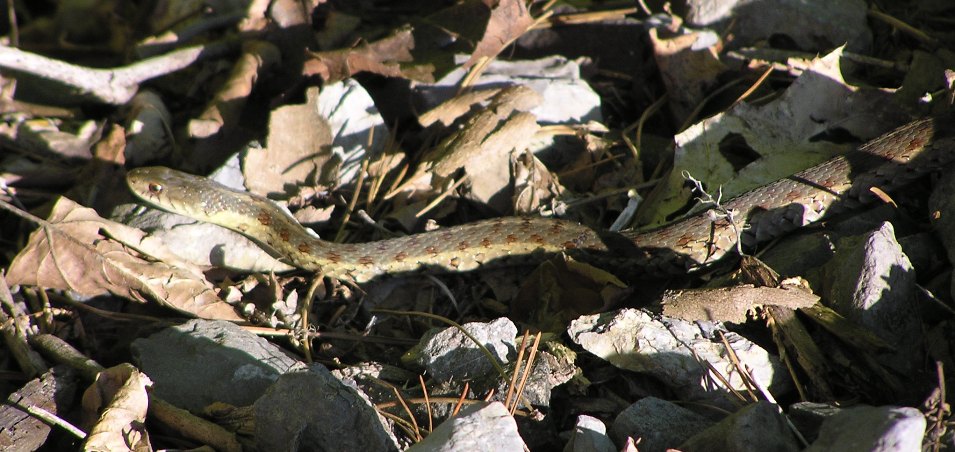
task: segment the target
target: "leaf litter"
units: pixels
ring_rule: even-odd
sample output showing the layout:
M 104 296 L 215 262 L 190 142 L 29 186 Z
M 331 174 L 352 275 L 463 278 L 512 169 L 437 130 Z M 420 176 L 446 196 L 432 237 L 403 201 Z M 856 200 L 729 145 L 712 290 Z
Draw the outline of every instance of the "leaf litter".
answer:
M 320 448 L 350 432 L 334 422 L 360 422 L 367 436 L 350 435 L 351 447 L 380 450 L 453 441 L 458 431 L 437 425 L 466 404 L 461 420 L 483 412 L 504 422 L 493 439 L 540 450 L 564 446 L 563 431 L 584 442 L 581 425 L 597 421 L 610 448 L 697 449 L 747 435 L 730 427 L 746 415 L 768 424 L 804 414 L 809 401 L 833 406 L 848 399 L 898 410 L 875 414 L 929 426 L 894 442 L 938 447 L 950 437 L 945 388 L 952 309 L 942 252 L 909 210 L 924 207 L 925 184 L 892 197 L 903 209 L 874 209 L 867 227 L 830 225 L 769 249 L 769 268 L 791 265 L 809 250 L 774 258 L 771 252 L 797 240 L 819 240 L 849 250 L 839 261 L 869 261 L 857 286 L 840 286 L 825 273 L 850 281 L 853 271 L 815 263 L 796 290 L 779 288 L 780 278 L 728 279 L 718 274 L 637 283 L 562 256 L 534 268 L 479 271 L 472 274 L 390 278 L 359 286 L 277 267 L 253 244 L 249 258 L 231 247 L 240 239 L 204 224 L 196 235 L 151 234 L 105 219 L 116 204 L 115 219 L 140 215 L 112 169 L 158 163 L 200 174 L 225 166 L 238 186 L 275 199 L 328 240 L 359 242 L 459 224 L 490 216 L 543 215 L 571 218 L 599 228 L 614 223 L 657 225 L 685 212 L 699 194 L 686 190 L 685 172 L 725 198 L 803 169 L 917 117 L 944 111 L 951 96 L 951 33 L 939 24 L 955 10 L 926 0 L 915 11 L 883 11 L 859 1 L 827 6 L 811 2 L 779 8 L 725 6 L 721 15 L 688 1 L 684 19 L 668 9 L 616 9 L 598 2 L 578 10 L 551 2 L 508 1 L 420 2 L 362 10 L 333 1 L 306 12 L 279 1 L 246 9 L 134 11 L 113 2 L 67 2 L 55 12 L 16 6 L 20 26 L 1 50 L 4 155 L 0 159 L 6 225 L 6 281 L 14 291 L 4 315 L 36 319 L 26 329 L 53 333 L 70 343 L 102 345 L 106 336 L 120 340 L 108 349 L 83 348 L 90 358 L 120 364 L 132 392 L 105 395 L 119 408 L 83 405 L 102 415 L 85 441 L 45 430 L 50 445 L 84 441 L 86 448 L 110 448 L 132 438 L 141 451 L 153 447 L 144 400 L 149 380 L 156 381 L 149 405 L 185 407 L 218 423 L 220 440 L 183 431 L 183 438 L 233 451 L 238 441 L 260 448 L 292 448 L 274 427 L 294 425 L 300 448 Z M 510 376 L 469 374 L 462 344 L 410 366 L 398 359 L 433 327 L 488 328 L 512 345 L 494 360 Z M 284 379 L 247 401 L 215 399 L 217 416 L 174 391 L 176 386 L 200 380 L 208 358 L 238 353 L 219 367 Z M 918 325 L 927 335 L 899 340 L 883 321 L 851 308 L 890 297 L 864 294 L 865 278 L 881 278 L 909 291 L 901 300 L 934 300 L 915 321 L 911 307 L 894 317 L 896 325 Z M 766 447 L 836 446 L 850 437 L 804 425 L 759 429 Z M 215 348 L 226 335 L 237 344 L 314 363 L 309 377 L 262 367 L 238 345 Z M 191 345 L 171 354 L 129 344 L 173 323 Z M 693 429 L 672 429 L 632 420 L 690 416 L 657 399 L 695 403 Z M 878 274 L 876 246 L 909 252 L 919 278 L 898 279 L 912 267 L 904 255 L 894 273 Z M 512 329 L 494 330 L 507 315 L 523 330 L 546 332 L 530 350 L 516 344 Z M 297 413 L 294 406 L 338 392 L 343 406 Z M 87 311 L 105 298 L 120 301 L 110 322 Z M 79 405 L 63 402 L 55 415 L 79 423 Z M 239 380 L 213 382 L 226 394 L 248 388 Z M 161 227 L 178 233 L 194 227 L 188 219 L 174 226 L 161 220 Z M 241 323 L 245 329 L 214 329 L 214 320 Z M 57 348 L 29 341 L 58 361 Z M 427 368 L 453 362 L 451 376 Z M 127 315 L 146 327 L 112 322 Z M 865 249 L 846 238 L 865 233 Z M 250 341 L 254 333 L 274 338 L 266 344 Z M 509 404 L 502 418 L 493 400 Z M 49 212 L 42 221 L 25 210 Z M 68 16 L 87 19 L 68 27 Z M 761 263 L 741 267 L 758 274 Z

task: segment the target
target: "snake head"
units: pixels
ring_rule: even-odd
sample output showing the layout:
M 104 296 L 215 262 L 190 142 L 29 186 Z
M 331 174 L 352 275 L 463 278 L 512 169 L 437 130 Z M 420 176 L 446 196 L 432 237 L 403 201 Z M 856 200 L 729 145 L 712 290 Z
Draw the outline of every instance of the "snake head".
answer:
M 126 180 L 131 191 L 138 197 L 151 205 L 168 210 L 176 210 L 175 206 L 188 205 L 197 198 L 197 189 L 214 182 L 200 177 L 163 167 L 143 167 L 131 170 L 127 173 Z
M 249 194 L 228 187 L 206 178 L 163 167 L 144 167 L 131 170 L 126 175 L 127 185 L 138 198 L 150 205 L 171 212 L 202 219 L 206 216 L 213 215 L 230 208 L 242 208 L 248 204 Z

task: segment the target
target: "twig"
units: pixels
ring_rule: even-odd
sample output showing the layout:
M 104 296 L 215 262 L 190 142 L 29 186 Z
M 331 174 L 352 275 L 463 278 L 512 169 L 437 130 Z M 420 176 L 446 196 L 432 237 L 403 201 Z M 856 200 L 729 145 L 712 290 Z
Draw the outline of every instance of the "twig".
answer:
M 873 8 L 868 11 L 868 16 L 874 19 L 879 20 L 897 29 L 902 32 L 919 40 L 925 44 L 932 46 L 938 45 L 938 39 L 935 38 L 907 23 L 886 13 L 879 11 Z
M 142 82 L 180 70 L 202 59 L 217 57 L 234 50 L 237 46 L 237 41 L 223 41 L 215 43 L 185 48 L 118 68 L 102 69 L 80 66 L 10 47 L 0 45 L 0 68 L 29 74 L 45 79 L 61 83 L 76 90 L 77 94 L 95 101 L 115 105 L 125 104 L 136 94 Z
M 15 302 L 5 279 L 4 272 L 0 270 L 0 306 L 4 307 L 0 311 L 0 331 L 7 348 L 11 353 L 22 371 L 27 377 L 32 377 L 43 372 L 47 367 L 38 353 L 31 349 L 28 344 L 28 338 L 30 326 L 26 314 Z M 9 318 L 7 312 L 11 313 Z
M 421 217 L 434 208 L 457 189 L 460 185 L 469 180 L 470 175 L 465 174 L 450 187 L 437 196 L 433 201 L 416 213 L 415 217 L 419 218 Z
M 433 431 L 433 414 L 429 398 L 429 393 L 423 377 L 419 373 L 419 383 L 422 389 L 425 407 L 428 419 L 428 430 L 429 432 Z
M 428 279 L 439 288 L 441 292 L 445 294 L 449 299 L 454 309 L 460 314 L 462 314 L 462 311 L 454 295 L 450 290 L 448 286 L 439 279 L 432 275 L 426 274 L 424 276 Z
M 535 359 L 539 346 L 542 335 L 542 333 L 538 332 L 532 345 L 530 351 L 518 388 L 516 392 L 513 405 L 509 408 L 509 413 L 513 416 L 517 408 L 518 403 L 523 397 L 523 393 L 535 363 Z M 533 408 L 529 405 L 527 405 L 529 409 Z M 518 368 L 515 368 L 515 372 L 517 372 Z
M 50 425 L 57 426 L 77 438 L 84 439 L 87 437 L 87 433 L 72 424 L 66 420 L 38 406 L 24 406 L 23 408 L 31 415 Z
M 362 160 L 355 184 L 355 189 L 346 209 L 344 219 L 343 219 L 335 237 L 335 242 L 341 242 L 344 237 L 345 229 L 356 206 L 364 184 L 364 180 L 367 174 L 370 158 L 370 156 L 367 156 Z
M 396 387 L 392 387 L 392 388 L 397 399 L 400 403 L 411 422 L 414 435 L 414 440 L 419 442 L 422 438 L 421 434 L 420 429 L 414 416 L 408 405 L 405 401 L 400 392 Z
M 302 308 L 300 312 L 301 324 L 301 331 L 302 347 L 304 354 L 306 363 L 312 363 L 313 359 L 311 351 L 311 338 L 308 333 L 310 329 L 309 322 L 309 314 L 313 304 L 313 300 L 319 287 L 322 283 L 324 278 L 320 271 L 313 276 L 312 281 L 307 292 L 306 297 L 302 304 Z
M 519 372 L 518 371 L 519 365 L 523 360 L 524 351 L 530 334 L 529 330 L 525 330 L 521 343 L 518 349 L 518 354 L 512 375 L 504 401 L 505 406 L 510 407 L 511 403 L 512 397 L 516 389 L 518 376 Z M 515 401 L 514 406 L 518 405 Z
M 735 218 L 736 212 L 725 208 L 721 203 L 722 193 L 721 187 L 715 199 L 707 192 L 703 189 L 702 182 L 693 178 L 688 171 L 683 171 L 682 176 L 687 180 L 694 184 L 695 190 L 700 194 L 696 199 L 704 205 L 712 206 L 709 211 L 711 215 L 711 221 L 715 222 L 721 217 L 727 221 L 733 229 L 736 239 L 735 249 L 739 255 L 743 256 L 742 245 L 742 232 L 738 226 Z

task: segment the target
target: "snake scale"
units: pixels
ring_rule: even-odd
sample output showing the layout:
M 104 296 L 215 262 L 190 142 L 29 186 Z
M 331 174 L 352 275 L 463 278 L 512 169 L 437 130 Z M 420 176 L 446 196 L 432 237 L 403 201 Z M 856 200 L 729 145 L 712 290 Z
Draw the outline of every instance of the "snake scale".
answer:
M 722 215 L 711 209 L 650 231 L 619 233 L 595 230 L 568 220 L 516 217 L 493 219 L 399 238 L 356 244 L 334 243 L 318 239 L 283 210 L 264 197 L 228 188 L 210 180 L 163 167 L 135 168 L 128 173 L 126 181 L 134 194 L 155 207 L 235 230 L 265 246 L 296 267 L 362 283 L 381 275 L 425 271 L 448 272 L 473 270 L 477 268 L 538 261 L 564 251 L 578 259 L 612 265 L 611 270 L 628 278 L 652 277 L 684 273 L 717 260 L 736 249 L 740 239 L 744 248 L 779 236 L 830 213 L 856 207 L 877 198 L 869 188 L 889 191 L 955 160 L 955 118 L 950 115 L 911 122 L 866 143 L 851 152 L 743 194 L 723 203 L 723 211 L 734 212 L 732 216 Z

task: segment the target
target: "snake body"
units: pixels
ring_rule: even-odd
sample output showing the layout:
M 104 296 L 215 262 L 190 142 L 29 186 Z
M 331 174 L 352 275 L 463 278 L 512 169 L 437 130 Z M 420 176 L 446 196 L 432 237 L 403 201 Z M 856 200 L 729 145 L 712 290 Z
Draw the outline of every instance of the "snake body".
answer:
M 127 182 L 133 193 L 149 204 L 162 209 L 232 229 L 270 249 L 296 267 L 337 278 L 364 282 L 381 275 L 426 271 L 449 272 L 473 270 L 482 267 L 535 262 L 564 251 L 585 261 L 611 262 L 615 271 L 628 277 L 657 276 L 682 273 L 715 261 L 737 249 L 738 240 L 745 247 L 779 236 L 832 212 L 873 201 L 872 186 L 887 192 L 955 160 L 955 118 L 949 116 L 912 122 L 870 141 L 847 155 L 836 157 L 791 176 L 752 190 L 723 203 L 721 212 L 732 212 L 732 217 L 711 209 L 650 231 L 617 233 L 595 230 L 568 220 L 516 217 L 493 219 L 399 238 L 356 244 L 342 244 L 321 240 L 300 225 L 288 213 L 264 197 L 228 188 L 211 180 L 163 167 L 135 168 L 128 173 Z

